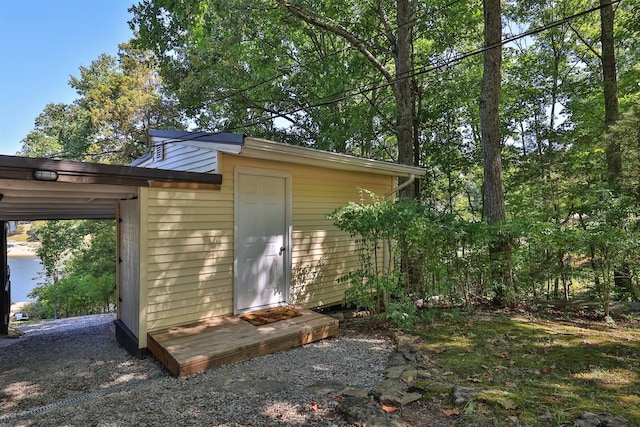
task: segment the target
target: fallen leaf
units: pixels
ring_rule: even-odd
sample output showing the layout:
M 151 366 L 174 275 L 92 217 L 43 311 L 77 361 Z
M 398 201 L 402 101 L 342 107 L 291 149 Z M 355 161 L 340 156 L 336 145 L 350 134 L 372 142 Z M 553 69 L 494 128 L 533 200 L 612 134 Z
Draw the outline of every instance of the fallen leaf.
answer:
M 513 388 L 517 388 L 517 385 L 515 383 L 511 382 L 505 382 L 505 386 L 508 387 Z
M 319 406 L 317 402 L 314 401 L 309 404 L 309 408 L 310 410 L 315 412 L 316 411 L 319 409 Z
M 545 366 L 541 368 L 541 372 L 544 373 L 549 373 L 552 369 L 551 367 Z
M 500 403 L 500 405 L 505 409 L 509 410 L 516 409 L 517 405 L 515 402 L 508 400 L 502 400 L 498 402 Z
M 506 358 L 508 357 L 508 353 L 506 352 L 501 352 L 503 353 L 499 353 L 498 356 L 500 358 Z
M 478 383 L 482 381 L 479 378 L 475 377 L 467 377 L 467 380 L 471 382 Z
M 468 321 L 467 326 L 472 327 L 474 326 L 474 323 L 473 322 L 469 322 Z
M 511 416 L 507 418 L 513 422 L 513 423 L 517 423 L 519 420 L 517 416 Z
M 460 415 L 460 411 L 458 408 L 455 408 L 451 409 L 444 409 L 443 411 L 446 416 L 455 416 Z
M 397 411 L 398 409 L 398 408 L 393 406 L 382 404 L 381 406 L 382 410 L 386 412 L 387 413 L 392 413 Z
M 489 366 L 485 365 L 481 365 L 482 368 L 486 370 L 489 370 L 490 369 Z

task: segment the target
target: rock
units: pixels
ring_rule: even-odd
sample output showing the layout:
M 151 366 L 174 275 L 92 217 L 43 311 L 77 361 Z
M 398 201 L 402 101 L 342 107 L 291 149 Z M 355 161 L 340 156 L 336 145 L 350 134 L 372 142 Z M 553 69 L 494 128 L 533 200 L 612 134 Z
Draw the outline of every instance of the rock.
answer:
M 549 410 L 550 409 L 546 409 L 544 414 L 540 415 L 538 418 L 539 419 L 542 421 L 551 421 L 553 420 L 553 416 Z
M 394 339 L 395 337 L 397 352 L 400 353 L 415 353 L 419 350 L 419 346 L 417 342 L 418 337 L 410 335 L 405 335 L 400 333 L 396 333 Z
M 399 365 L 397 366 L 391 366 L 387 368 L 386 377 L 390 379 L 400 379 L 402 375 L 408 368 L 404 365 Z
M 388 367 L 401 366 L 406 365 L 406 360 L 403 356 L 402 354 L 395 352 L 397 353 L 392 353 L 388 360 Z
M 357 388 L 349 387 L 344 390 L 341 393 L 343 397 L 350 397 L 369 398 L 370 393 L 369 389 L 363 388 Z
M 629 427 L 630 425 L 628 421 L 621 417 L 608 413 L 600 413 L 584 412 L 579 418 L 574 421 L 574 425 L 581 427 Z
M 433 377 L 433 374 L 427 369 L 423 368 L 419 368 L 417 371 L 417 378 L 420 379 L 429 379 Z
M 467 405 L 476 395 L 483 391 L 483 389 L 467 387 L 455 386 L 452 389 L 452 403 L 457 407 L 463 407 Z
M 369 397 L 364 398 L 360 397 L 354 397 L 344 396 L 337 406 L 336 410 L 345 417 L 346 421 L 360 427 L 404 427 L 404 425 L 397 416 L 389 414 L 383 411 L 375 401 Z
M 407 385 L 398 380 L 386 379 L 375 389 L 371 391 L 371 395 L 382 404 L 394 406 L 403 406 L 422 398 L 421 393 L 411 392 L 407 391 Z
M 416 354 L 418 353 L 412 352 L 406 352 L 402 354 L 405 360 L 409 362 L 416 362 Z
M 411 384 L 416 381 L 418 377 L 418 373 L 417 369 L 413 368 L 409 368 L 409 369 L 404 370 L 401 375 L 400 378 L 404 383 Z

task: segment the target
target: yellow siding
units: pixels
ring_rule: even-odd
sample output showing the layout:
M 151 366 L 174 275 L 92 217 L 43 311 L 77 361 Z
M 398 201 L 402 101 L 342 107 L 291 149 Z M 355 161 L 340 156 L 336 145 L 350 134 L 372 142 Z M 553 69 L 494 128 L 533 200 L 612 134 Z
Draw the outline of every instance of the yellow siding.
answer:
M 230 314 L 233 310 L 232 302 L 233 252 L 233 192 L 229 186 L 223 186 L 220 190 L 150 189 L 148 205 L 148 235 L 147 246 L 148 254 L 147 277 L 147 323 L 149 331 L 173 325 L 197 321 L 203 318 Z
M 337 278 L 357 267 L 357 256 L 352 238 L 336 229 L 326 215 L 351 201 L 361 200 L 360 187 L 382 195 L 394 186 L 393 177 L 371 174 L 347 172 L 279 162 L 249 159 L 222 153 L 219 159 L 223 182 L 220 190 L 150 189 L 148 199 L 147 263 L 146 267 L 147 329 L 151 331 L 165 327 L 233 313 L 233 192 L 234 170 L 236 166 L 251 167 L 290 172 L 292 177 L 292 217 L 293 227 L 291 289 L 292 302 L 309 308 L 342 303 L 345 286 L 337 283 Z
M 395 185 L 395 178 L 375 174 L 350 172 L 277 162 L 242 158 L 238 156 L 224 155 L 222 161 L 223 186 L 228 185 L 233 178 L 234 167 L 239 166 L 286 171 L 292 173 L 292 220 L 293 224 L 292 245 L 291 302 L 309 308 L 338 304 L 343 301 L 345 284 L 338 284 L 337 279 L 357 267 L 358 260 L 353 240 L 347 234 L 337 230 L 326 216 L 351 201 L 360 201 L 362 188 L 382 196 Z M 369 201 L 369 196 L 365 194 L 365 200 Z

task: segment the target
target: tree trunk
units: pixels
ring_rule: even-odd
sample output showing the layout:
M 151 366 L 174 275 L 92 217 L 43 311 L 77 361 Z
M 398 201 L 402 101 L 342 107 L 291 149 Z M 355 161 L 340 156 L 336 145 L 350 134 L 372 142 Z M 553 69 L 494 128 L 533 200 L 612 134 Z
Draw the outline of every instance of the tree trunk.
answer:
M 284 7 L 296 17 L 319 29 L 330 32 L 346 40 L 381 74 L 392 88 L 393 93 L 396 104 L 396 127 L 395 132 L 398 148 L 398 163 L 413 166 L 417 165 L 414 153 L 414 144 L 413 131 L 415 111 L 414 79 L 412 75 L 413 28 L 416 24 L 415 16 L 416 0 L 396 0 L 396 13 L 395 34 L 382 2 L 378 0 L 377 7 L 380 13 L 381 24 L 385 29 L 387 38 L 390 42 L 389 48 L 393 56 L 393 67 L 388 66 L 387 62 L 379 60 L 369 48 L 366 40 L 355 32 L 338 23 L 327 20 L 320 15 L 308 9 L 303 8 L 287 0 L 277 0 L 278 4 Z M 408 198 L 415 198 L 415 185 L 410 185 L 401 190 L 401 196 Z
M 412 166 L 416 165 L 416 159 L 414 155 L 414 144 L 413 131 L 415 104 L 415 99 L 412 88 L 413 79 L 411 75 L 412 71 L 412 31 L 413 25 L 408 24 L 413 22 L 413 9 L 409 0 L 397 0 L 397 40 L 394 53 L 395 65 L 395 89 L 397 109 L 397 124 L 398 163 Z M 409 185 L 402 190 L 401 195 L 406 198 L 416 198 L 415 185 Z
M 615 13 L 610 0 L 600 0 L 601 42 L 602 53 L 601 57 L 603 74 L 603 85 L 605 112 L 605 125 L 607 130 L 619 120 L 619 110 L 614 39 L 614 23 Z M 621 149 L 619 139 L 609 137 L 606 148 L 607 176 L 608 182 L 615 194 L 619 191 L 622 178 L 622 166 Z M 632 285 L 630 278 L 630 269 L 627 263 L 615 267 L 614 274 L 614 282 L 617 289 L 630 289 Z
M 501 11 L 500 0 L 484 0 L 485 46 L 496 46 L 484 52 L 484 67 L 482 83 L 482 92 L 480 102 L 480 112 L 483 153 L 484 179 L 484 208 L 486 217 L 489 224 L 505 220 L 506 216 L 502 173 L 501 146 L 499 123 L 499 105 L 501 86 L 501 65 L 502 57 L 501 36 Z
M 602 53 L 601 57 L 603 74 L 603 84 L 605 111 L 605 125 L 608 128 L 617 122 L 619 118 L 619 112 L 617 84 L 616 64 L 613 32 L 615 15 L 610 0 L 600 0 L 601 34 L 601 43 Z M 608 141 L 606 152 L 608 179 L 613 188 L 617 188 L 622 174 L 622 165 L 620 149 L 620 144 L 618 140 L 612 138 Z
M 483 153 L 484 178 L 483 193 L 484 211 L 488 224 L 503 222 L 506 218 L 503 180 L 502 176 L 501 143 L 499 121 L 499 107 L 501 84 L 501 63 L 502 59 L 501 32 L 501 7 L 500 0 L 484 0 L 484 29 L 485 47 L 490 48 L 484 52 L 484 62 L 481 97 L 480 102 L 480 112 Z M 503 306 L 508 300 L 507 291 L 510 280 L 510 259 L 511 251 L 509 239 L 505 236 L 498 235 L 494 238 L 489 247 L 490 257 L 492 263 L 491 274 L 491 282 L 495 293 L 494 302 Z

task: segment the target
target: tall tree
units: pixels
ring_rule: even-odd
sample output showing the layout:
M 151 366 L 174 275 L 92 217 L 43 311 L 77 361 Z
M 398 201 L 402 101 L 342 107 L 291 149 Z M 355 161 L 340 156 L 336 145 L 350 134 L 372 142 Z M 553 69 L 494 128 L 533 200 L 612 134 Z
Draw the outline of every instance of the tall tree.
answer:
M 500 0 L 484 0 L 484 61 L 484 71 L 482 75 L 482 94 L 480 98 L 480 120 L 482 127 L 482 139 L 484 174 L 484 212 L 489 224 L 505 220 L 506 216 L 504 197 L 504 185 L 502 179 L 502 142 L 500 138 L 500 119 L 499 115 L 502 60 L 502 20 L 500 4 Z
M 329 2 L 277 0 L 275 8 L 268 2 L 229 1 L 222 5 L 201 1 L 181 3 L 164 0 L 145 0 L 133 8 L 134 18 L 132 25 L 139 30 L 138 44 L 154 50 L 161 60 L 162 74 L 182 100 L 201 118 L 207 109 L 219 117 L 216 128 L 224 131 L 257 122 L 270 123 L 277 117 L 287 122 L 290 132 L 308 133 L 318 129 L 331 134 L 337 145 L 329 147 L 338 151 L 352 147 L 363 147 L 371 141 L 393 138 L 396 145 L 390 157 L 400 163 L 416 165 L 416 140 L 414 136 L 416 82 L 413 75 L 414 29 L 418 21 L 416 11 L 418 2 L 412 0 L 364 2 Z M 377 133 L 376 127 L 384 127 L 386 134 Z M 371 131 L 364 131 L 363 123 L 369 124 Z M 312 134 L 312 138 L 323 139 L 322 135 Z M 351 117 L 351 123 L 340 123 Z M 407 188 L 409 197 L 414 189 Z M 323 111 L 320 118 L 315 110 Z M 255 132 L 269 130 L 257 128 Z
M 600 38 L 602 51 L 601 56 L 603 80 L 604 103 L 605 109 L 605 125 L 607 129 L 616 123 L 619 119 L 620 114 L 619 110 L 615 53 L 614 36 L 614 25 L 615 13 L 612 5 L 611 0 L 600 0 L 600 14 L 601 34 Z M 607 161 L 608 178 L 609 182 L 613 187 L 617 187 L 622 176 L 622 160 L 620 150 L 620 142 L 612 138 L 608 141 L 606 153 Z
M 385 64 L 371 51 L 365 36 L 327 17 L 319 14 L 310 8 L 303 8 L 297 3 L 293 3 L 283 0 L 277 0 L 278 4 L 286 8 L 295 16 L 314 27 L 323 31 L 327 31 L 344 39 L 366 58 L 373 68 L 378 71 L 392 88 L 396 106 L 396 124 L 395 135 L 397 140 L 398 154 L 398 163 L 416 166 L 414 139 L 415 99 L 413 91 L 414 84 L 413 71 L 413 29 L 415 25 L 416 6 L 417 2 L 410 0 L 399 0 L 395 2 L 395 10 L 388 11 L 382 1 L 377 1 L 374 6 L 379 16 L 380 22 L 389 45 L 388 49 L 392 54 L 393 61 L 392 66 Z M 415 187 L 409 186 L 402 191 L 405 197 L 413 198 L 416 194 Z M 395 20 L 389 17 L 395 15 Z
M 502 143 L 500 133 L 499 111 L 501 83 L 502 43 L 502 33 L 501 0 L 484 0 L 484 63 L 480 104 L 480 114 L 482 133 L 484 180 L 484 211 L 488 224 L 502 223 L 506 218 L 506 213 L 502 172 Z M 502 305 L 506 299 L 506 285 L 509 278 L 510 244 L 507 237 L 498 235 L 495 239 L 490 248 L 494 262 L 493 274 L 491 278 L 495 292 L 495 301 Z
M 35 120 L 35 126 L 22 141 L 22 146 L 19 154 L 28 157 L 38 157 L 61 158 L 72 160 L 87 160 L 87 151 L 91 143 L 95 129 L 86 110 L 82 109 L 76 104 L 49 103 Z
M 80 67 L 80 75 L 70 77 L 70 84 L 80 96 L 76 103 L 88 114 L 95 129 L 91 145 L 87 148 L 93 160 L 108 163 L 127 163 L 146 152 L 146 132 L 151 127 L 182 127 L 179 119 L 167 98 L 163 96 L 161 82 L 154 68 L 153 56 L 146 52 L 134 49 L 128 44 L 121 44 L 118 57 L 102 54 L 87 67 Z
M 480 100 L 480 114 L 482 133 L 484 176 L 484 212 L 489 224 L 504 221 L 506 217 L 503 180 L 502 175 L 502 145 L 500 133 L 499 110 L 501 86 L 502 40 L 502 25 L 500 0 L 484 0 L 484 49 L 484 70 L 482 80 L 482 92 Z

